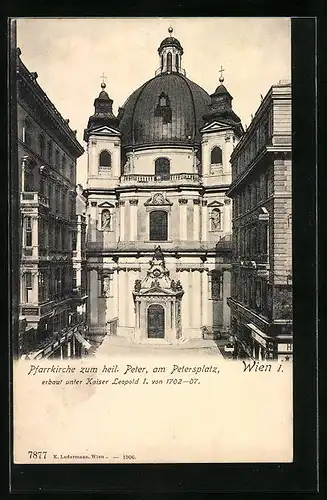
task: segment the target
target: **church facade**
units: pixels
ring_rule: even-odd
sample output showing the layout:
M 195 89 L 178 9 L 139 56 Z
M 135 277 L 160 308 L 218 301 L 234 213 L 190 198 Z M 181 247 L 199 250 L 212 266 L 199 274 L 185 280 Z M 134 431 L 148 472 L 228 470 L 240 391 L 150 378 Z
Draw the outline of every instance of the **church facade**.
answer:
M 230 155 L 243 133 L 242 123 L 232 108 L 232 97 L 224 85 L 222 76 L 216 90 L 211 96 L 202 88 L 187 78 L 182 65 L 183 47 L 170 31 L 168 37 L 162 41 L 158 50 L 160 66 L 154 77 L 135 90 L 119 110 L 117 118 L 113 113 L 111 100 L 103 82 L 101 92 L 94 102 L 95 112 L 89 119 L 84 135 L 87 145 L 88 163 L 87 184 L 84 194 L 87 200 L 87 234 L 88 312 L 89 334 L 95 340 L 106 334 L 125 336 L 136 342 L 177 344 L 182 340 L 202 337 L 204 330 L 213 334 L 230 329 L 230 311 L 227 302 L 230 292 L 231 200 L 225 195 L 231 183 Z

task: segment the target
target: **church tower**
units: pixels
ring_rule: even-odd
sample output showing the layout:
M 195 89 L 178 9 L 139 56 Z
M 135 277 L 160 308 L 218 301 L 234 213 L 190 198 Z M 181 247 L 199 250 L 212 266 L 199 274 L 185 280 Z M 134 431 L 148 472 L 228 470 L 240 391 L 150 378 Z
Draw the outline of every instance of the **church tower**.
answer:
M 94 102 L 95 113 L 89 119 L 87 127 L 84 132 L 84 140 L 88 146 L 88 188 L 92 190 L 116 185 L 120 175 L 120 165 L 121 135 L 118 126 L 119 121 L 113 113 L 112 109 L 113 101 L 105 90 L 107 84 L 103 83 L 101 85 L 102 90 Z
M 116 192 L 115 190 L 119 183 L 121 164 L 121 133 L 118 126 L 119 122 L 112 109 L 113 101 L 105 90 L 106 85 L 103 81 L 101 85 L 101 92 L 94 102 L 95 113 L 89 118 L 87 127 L 84 132 L 84 140 L 87 144 L 88 161 L 87 166 L 87 186 L 85 191 L 87 198 L 87 236 L 89 253 L 105 246 L 115 244 L 119 236 L 119 225 Z M 105 302 L 102 310 L 106 311 L 105 289 L 111 277 L 104 267 L 94 263 L 89 272 L 89 319 L 90 327 L 96 330 L 99 324 L 106 324 L 105 312 L 103 318 L 99 318 L 99 302 Z
M 202 129 L 202 172 L 204 185 L 217 185 L 215 184 L 228 185 L 231 183 L 231 171 L 230 156 L 239 139 L 243 134 L 243 129 L 240 119 L 235 113 L 232 108 L 232 97 L 224 85 L 223 86 L 224 78 L 222 75 L 223 69 L 221 66 L 221 75 L 219 79 L 219 85 L 211 96 L 211 100 L 208 111 L 204 117 L 205 125 Z

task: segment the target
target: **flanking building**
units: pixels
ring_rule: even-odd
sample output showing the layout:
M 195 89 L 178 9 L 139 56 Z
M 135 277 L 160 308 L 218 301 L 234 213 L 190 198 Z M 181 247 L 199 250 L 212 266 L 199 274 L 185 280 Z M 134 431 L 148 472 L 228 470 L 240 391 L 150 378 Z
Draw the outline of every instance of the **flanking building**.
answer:
M 38 74 L 29 71 L 20 58 L 20 50 L 17 48 L 17 114 L 18 154 L 20 181 L 20 234 L 21 242 L 20 271 L 20 323 L 19 354 L 30 358 L 55 357 L 62 358 L 80 355 L 85 346 L 80 336 L 76 302 L 73 297 L 73 251 L 72 242 L 77 228 L 76 221 L 76 160 L 85 151 L 76 138 L 76 132 L 69 127 L 69 120 L 64 119 L 49 99 L 37 82 Z
M 244 132 L 239 118 L 232 109 L 232 97 L 224 85 L 222 76 L 217 89 L 211 95 L 187 77 L 182 65 L 183 47 L 174 36 L 170 35 L 162 41 L 158 49 L 159 67 L 154 77 L 134 91 L 119 110 L 117 118 L 113 113 L 112 103 L 103 83 L 101 92 L 94 102 L 94 114 L 89 118 L 84 138 L 87 143 L 88 159 L 87 185 L 85 191 L 87 210 L 88 319 L 91 337 L 95 339 L 109 333 L 127 337 L 135 342 L 176 344 L 189 339 L 202 338 L 203 331 L 214 334 L 230 328 L 230 313 L 226 298 L 230 296 L 231 200 L 225 195 L 231 184 L 230 154 Z
M 278 84 L 272 86 L 262 102 L 245 134 L 235 148 L 231 155 L 232 173 L 232 183 L 227 193 L 233 202 L 233 234 L 232 281 L 231 296 L 228 300 L 231 311 L 231 327 L 235 342 L 235 357 L 250 357 L 258 360 L 269 359 L 290 359 L 292 354 L 292 153 L 291 100 L 291 84 L 281 80 Z

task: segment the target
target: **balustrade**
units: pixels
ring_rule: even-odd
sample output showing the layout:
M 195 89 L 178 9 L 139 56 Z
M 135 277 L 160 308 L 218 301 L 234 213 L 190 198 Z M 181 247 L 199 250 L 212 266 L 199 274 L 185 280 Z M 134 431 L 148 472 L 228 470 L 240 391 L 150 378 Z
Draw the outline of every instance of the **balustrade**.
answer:
M 32 203 L 44 205 L 44 206 L 49 207 L 48 198 L 45 196 L 37 192 L 21 192 L 21 196 L 20 198 L 21 204 L 28 204 Z
M 196 173 L 177 173 L 162 177 L 160 176 L 144 174 L 137 174 L 133 173 L 131 174 L 127 174 L 121 177 L 121 183 L 135 183 L 133 182 L 142 183 L 155 183 L 159 182 L 162 183 L 179 182 L 183 182 L 183 181 L 199 183 L 201 179 L 200 175 Z

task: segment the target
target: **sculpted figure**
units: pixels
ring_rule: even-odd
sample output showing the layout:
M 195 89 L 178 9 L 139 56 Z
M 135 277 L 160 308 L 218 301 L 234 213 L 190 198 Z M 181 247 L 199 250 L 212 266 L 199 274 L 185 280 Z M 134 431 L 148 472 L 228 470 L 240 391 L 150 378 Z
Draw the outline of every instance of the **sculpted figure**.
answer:
M 102 229 L 110 229 L 111 216 L 109 210 L 103 210 L 101 216 L 101 225 Z

